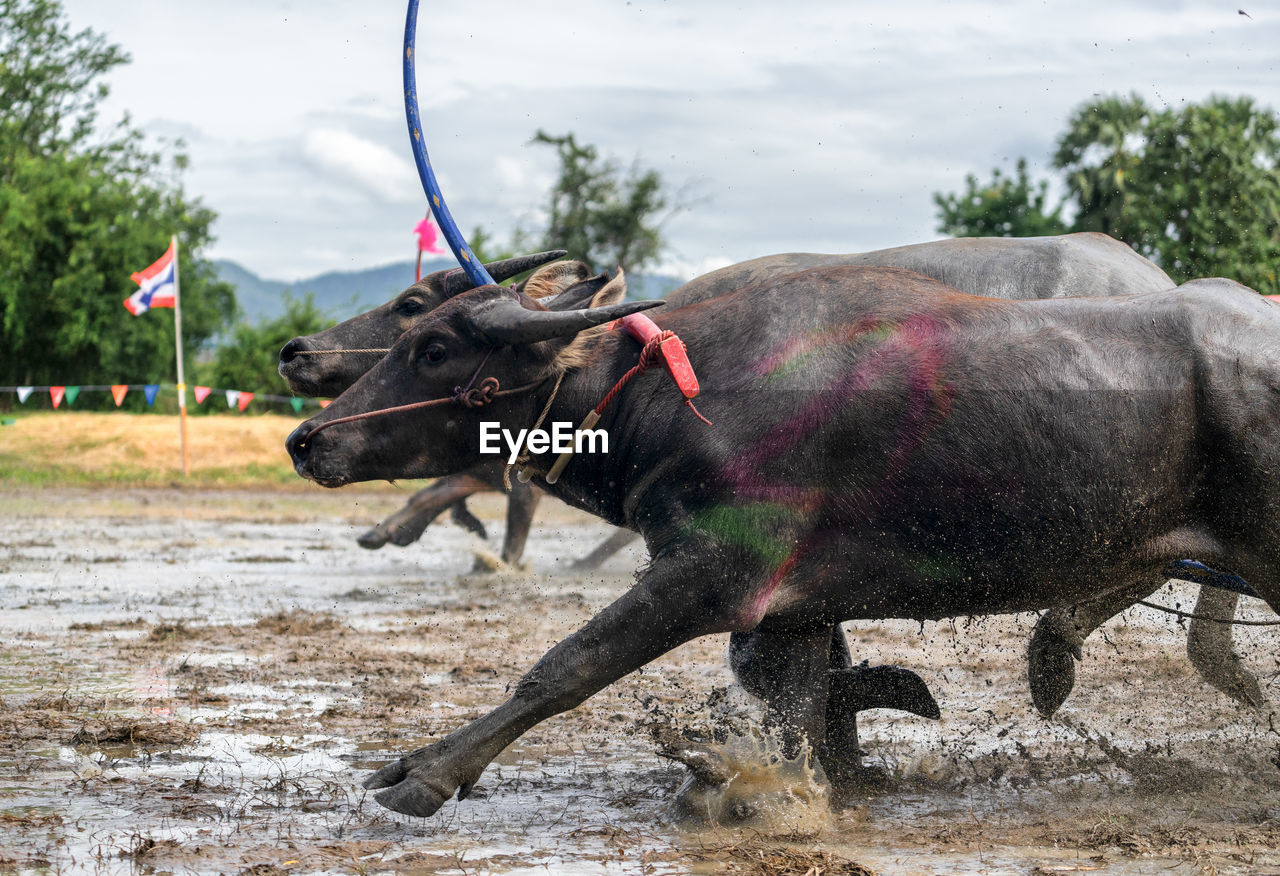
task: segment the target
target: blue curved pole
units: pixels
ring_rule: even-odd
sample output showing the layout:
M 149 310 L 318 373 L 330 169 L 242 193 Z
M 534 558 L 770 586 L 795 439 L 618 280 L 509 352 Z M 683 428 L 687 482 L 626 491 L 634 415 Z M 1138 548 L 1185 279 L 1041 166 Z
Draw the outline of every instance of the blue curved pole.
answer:
M 404 38 L 403 73 L 406 116 L 411 144 L 418 173 L 437 224 L 461 267 L 475 286 L 496 285 L 494 280 L 475 256 L 450 213 L 432 168 L 422 132 L 417 96 L 415 62 L 415 41 L 418 5 L 418 0 L 409 0 Z

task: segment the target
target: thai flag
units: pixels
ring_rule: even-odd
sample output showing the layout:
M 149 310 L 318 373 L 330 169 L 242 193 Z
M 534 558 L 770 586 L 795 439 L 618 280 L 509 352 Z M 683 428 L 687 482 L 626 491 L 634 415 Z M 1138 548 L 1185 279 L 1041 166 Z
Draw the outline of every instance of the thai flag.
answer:
M 139 290 L 124 301 L 125 308 L 136 317 L 152 308 L 161 307 L 175 308 L 176 304 L 177 288 L 176 240 L 173 240 L 163 256 L 144 270 L 131 275 L 131 279 L 140 286 Z

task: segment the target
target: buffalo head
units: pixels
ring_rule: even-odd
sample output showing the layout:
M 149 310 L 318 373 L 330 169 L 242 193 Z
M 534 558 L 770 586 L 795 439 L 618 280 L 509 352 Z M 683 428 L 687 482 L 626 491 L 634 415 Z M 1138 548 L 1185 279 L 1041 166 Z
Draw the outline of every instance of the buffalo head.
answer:
M 329 487 L 358 481 L 441 476 L 468 468 L 481 461 L 479 433 L 482 420 L 527 426 L 549 395 L 551 378 L 582 363 L 589 354 L 590 339 L 585 331 L 628 314 L 660 305 L 661 301 L 619 303 L 626 293 L 622 272 L 611 281 L 599 276 L 574 285 L 544 304 L 520 292 L 497 286 L 480 287 L 443 303 L 395 341 L 389 353 L 320 414 L 299 426 L 285 442 L 299 474 Z M 452 400 L 460 389 L 482 384 L 486 378 L 494 378 L 502 391 L 524 388 L 521 392 L 499 395 L 484 407 L 470 407 Z M 443 400 L 436 405 L 325 426 L 335 420 L 430 400 Z
M 316 334 L 293 338 L 280 351 L 278 371 L 293 391 L 301 395 L 336 397 L 381 358 L 383 352 L 355 353 L 323 353 L 341 350 L 386 350 L 409 328 L 445 301 L 474 287 L 461 269 L 433 272 L 412 285 L 389 302 Z M 486 268 L 498 283 L 540 266 L 548 274 L 542 283 L 531 284 L 542 294 L 559 291 L 556 282 L 563 286 L 568 279 L 581 280 L 587 275 L 586 267 L 574 262 L 547 265 L 565 255 L 565 251 L 549 251 L 487 263 Z

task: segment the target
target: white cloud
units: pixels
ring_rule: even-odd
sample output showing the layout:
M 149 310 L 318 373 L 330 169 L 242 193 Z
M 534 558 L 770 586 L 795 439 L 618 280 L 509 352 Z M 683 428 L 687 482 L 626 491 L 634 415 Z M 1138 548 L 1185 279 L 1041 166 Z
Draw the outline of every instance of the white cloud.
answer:
M 636 157 L 676 188 L 693 181 L 699 204 L 668 222 L 671 266 L 689 270 L 781 251 L 857 251 L 936 238 L 932 195 L 1025 155 L 1034 167 L 1046 160 L 1071 110 L 1095 94 L 1136 91 L 1157 106 L 1201 99 L 1212 93 L 1253 95 L 1262 105 L 1280 106 L 1280 11 L 1255 2 L 1248 19 L 1217 0 L 1079 0 L 1073 3 L 913 0 L 878 5 L 832 0 L 636 3 L 560 0 L 554 7 L 513 0 L 478 0 L 464 4 L 424 6 L 419 24 L 418 73 L 424 125 L 437 173 L 459 225 L 505 237 L 516 223 L 532 224 L 556 169 L 551 151 L 525 145 L 536 129 L 570 133 L 626 164 Z M 99 30 L 134 54 L 134 62 L 112 74 L 106 119 L 126 110 L 151 132 L 199 129 L 205 136 L 188 138 L 193 164 L 187 188 L 220 214 L 213 256 L 234 258 L 264 275 L 297 276 L 321 267 L 375 265 L 398 257 L 425 204 L 412 164 L 402 115 L 399 53 L 403 0 L 351 4 L 328 0 L 227 0 L 219 4 L 176 4 L 162 0 L 65 0 L 73 27 Z
M 302 135 L 301 155 L 319 170 L 330 173 L 357 186 L 385 203 L 398 204 L 421 201 L 423 197 L 416 170 L 405 158 L 384 146 L 343 130 L 329 129 L 318 129 Z

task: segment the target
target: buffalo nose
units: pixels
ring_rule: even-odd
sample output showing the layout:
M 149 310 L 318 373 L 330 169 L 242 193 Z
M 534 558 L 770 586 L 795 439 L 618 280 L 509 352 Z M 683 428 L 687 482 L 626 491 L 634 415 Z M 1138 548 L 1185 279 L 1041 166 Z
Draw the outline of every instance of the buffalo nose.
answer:
M 294 430 L 286 439 L 285 446 L 297 470 L 301 470 L 306 465 L 311 449 L 307 439 L 313 429 L 309 423 L 303 423 Z
M 286 364 L 292 361 L 299 353 L 310 349 L 308 341 L 302 337 L 296 337 L 286 343 L 280 352 L 279 358 L 280 364 Z

